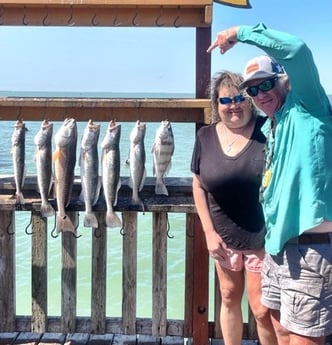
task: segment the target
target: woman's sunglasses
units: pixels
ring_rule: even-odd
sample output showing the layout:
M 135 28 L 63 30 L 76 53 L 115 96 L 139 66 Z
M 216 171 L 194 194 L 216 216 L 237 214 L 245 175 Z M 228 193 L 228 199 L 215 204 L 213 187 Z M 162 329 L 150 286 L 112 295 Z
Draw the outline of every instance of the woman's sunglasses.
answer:
M 272 77 L 274 78 L 267 79 L 263 81 L 257 85 L 248 87 L 246 90 L 249 96 L 253 97 L 257 96 L 259 91 L 265 92 L 269 91 L 275 87 L 276 81 L 280 78 L 278 77 Z
M 241 94 L 234 96 L 233 98 L 229 97 L 221 97 L 218 99 L 220 104 L 226 105 L 234 103 L 240 103 L 245 101 L 247 99 Z

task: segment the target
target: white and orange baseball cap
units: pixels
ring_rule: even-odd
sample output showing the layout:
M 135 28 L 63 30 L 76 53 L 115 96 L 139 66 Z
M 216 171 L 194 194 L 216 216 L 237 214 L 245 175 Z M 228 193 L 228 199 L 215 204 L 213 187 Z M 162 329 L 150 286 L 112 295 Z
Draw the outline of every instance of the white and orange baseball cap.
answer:
M 244 81 L 240 85 L 240 89 L 246 87 L 248 81 L 256 79 L 268 78 L 272 78 L 278 74 L 284 74 L 285 72 L 283 66 L 278 63 L 275 59 L 267 55 L 262 55 L 252 59 L 246 64 L 243 75 Z

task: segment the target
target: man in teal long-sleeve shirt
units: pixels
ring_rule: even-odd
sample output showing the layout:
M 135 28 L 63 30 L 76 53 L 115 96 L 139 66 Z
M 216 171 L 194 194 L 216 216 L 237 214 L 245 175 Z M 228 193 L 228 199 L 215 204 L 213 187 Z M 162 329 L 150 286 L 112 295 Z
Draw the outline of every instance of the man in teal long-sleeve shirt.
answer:
M 216 39 L 208 49 L 208 53 L 218 46 L 222 55 L 239 41 L 262 49 L 267 55 L 258 56 L 248 62 L 244 70 L 243 92 L 251 97 L 257 107 L 269 117 L 265 129 L 267 139 L 266 156 L 261 191 L 267 231 L 265 242 L 266 254 L 262 278 L 262 302 L 270 309 L 280 344 L 323 345 L 325 341 L 325 336 L 332 333 L 332 134 L 332 116 L 331 105 L 319 79 L 319 75 L 310 50 L 302 40 L 290 34 L 269 29 L 263 23 L 255 26 L 238 26 L 219 32 Z

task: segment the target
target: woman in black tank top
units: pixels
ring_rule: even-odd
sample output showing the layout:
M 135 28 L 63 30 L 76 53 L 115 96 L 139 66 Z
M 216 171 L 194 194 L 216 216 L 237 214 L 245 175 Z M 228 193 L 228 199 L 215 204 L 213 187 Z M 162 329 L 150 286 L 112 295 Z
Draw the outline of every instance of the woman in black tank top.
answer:
M 264 240 L 265 232 L 263 211 L 259 201 L 259 190 L 261 182 L 264 158 L 265 138 L 261 131 L 266 118 L 258 115 L 250 99 L 239 91 L 239 86 L 243 80 L 240 75 L 225 71 L 215 75 L 212 81 L 211 90 L 212 124 L 201 128 L 197 134 L 192 158 L 191 169 L 193 173 L 193 192 L 196 208 L 202 224 L 209 253 L 214 258 L 222 299 L 220 318 L 223 337 L 225 344 L 241 344 L 243 319 L 241 309 L 241 303 L 246 277 L 247 294 L 249 303 L 256 319 L 259 338 L 262 345 L 273 345 L 277 343 L 269 312 L 260 302 L 261 290 L 260 275 L 264 253 Z

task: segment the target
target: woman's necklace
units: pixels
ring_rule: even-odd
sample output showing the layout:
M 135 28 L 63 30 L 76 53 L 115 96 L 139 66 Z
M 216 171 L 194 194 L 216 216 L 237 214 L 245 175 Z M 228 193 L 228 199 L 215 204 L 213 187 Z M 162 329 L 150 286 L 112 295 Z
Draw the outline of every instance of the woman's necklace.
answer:
M 239 133 L 233 141 L 229 143 L 229 140 L 228 135 L 226 130 L 225 129 L 226 141 L 227 139 L 226 147 L 227 145 L 226 149 L 226 153 L 228 153 L 232 150 L 232 146 L 237 142 L 241 135 Z
M 223 125 L 223 130 L 225 134 L 226 144 L 226 150 L 225 148 L 226 153 L 232 152 L 233 146 L 244 134 L 245 130 L 245 128 L 242 133 L 239 134 L 230 142 L 228 134 L 228 130 L 227 130 L 225 125 Z

